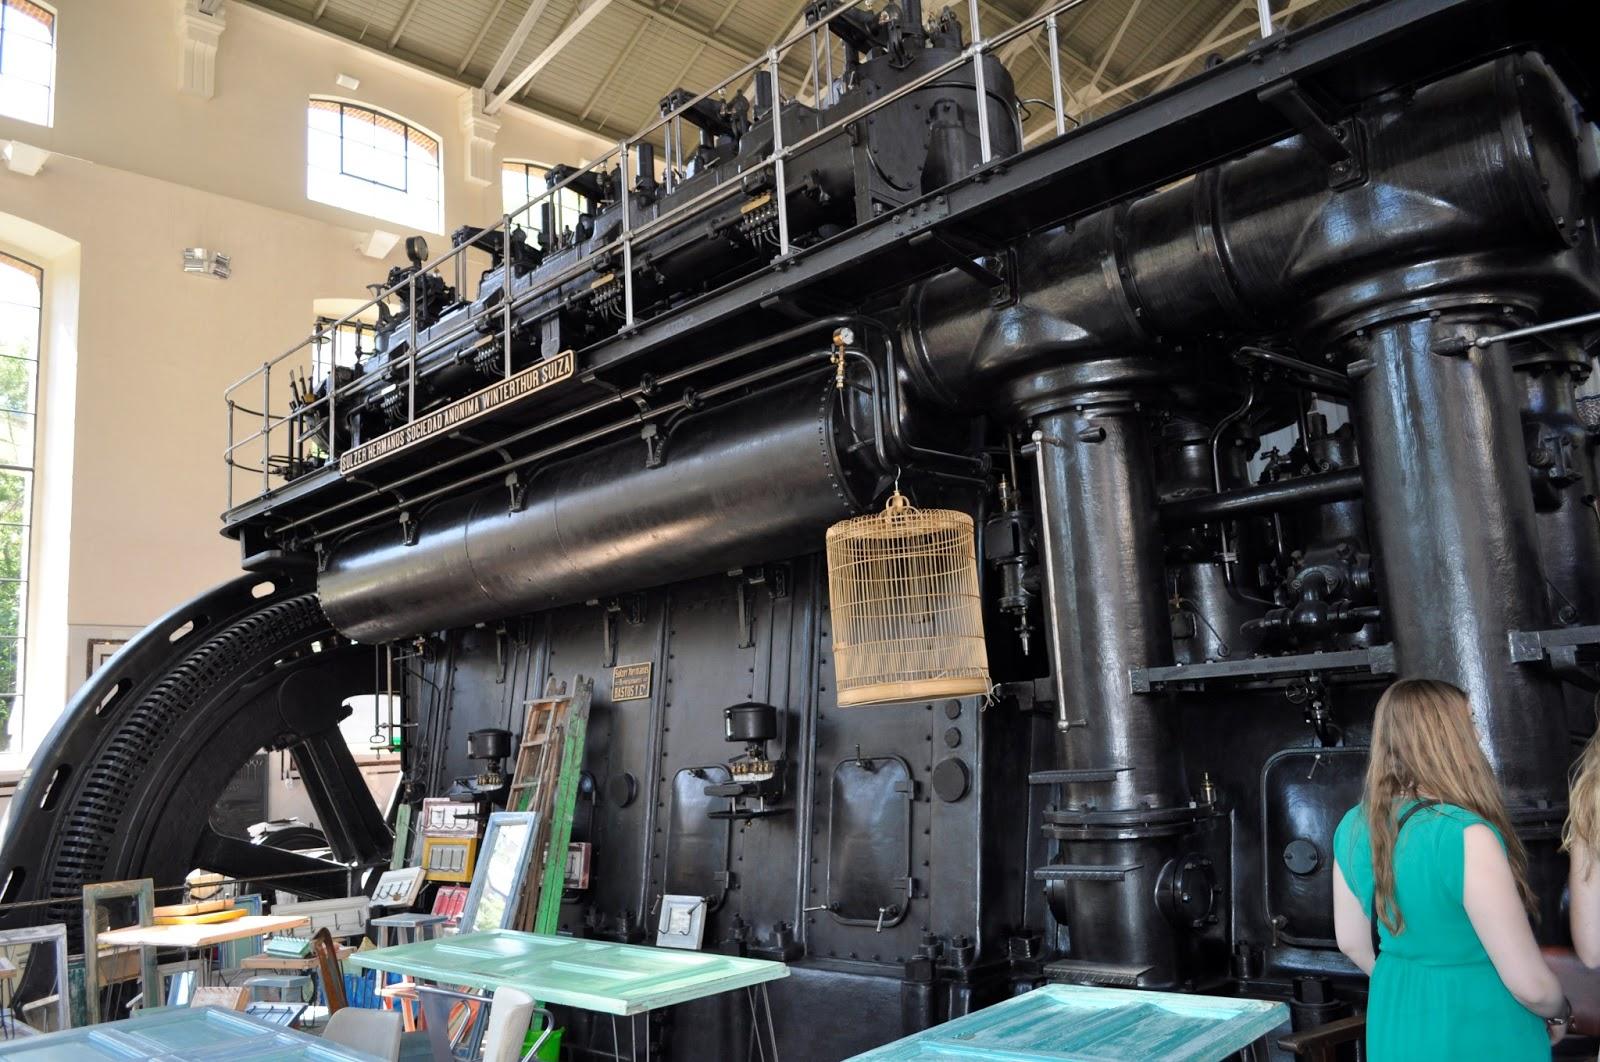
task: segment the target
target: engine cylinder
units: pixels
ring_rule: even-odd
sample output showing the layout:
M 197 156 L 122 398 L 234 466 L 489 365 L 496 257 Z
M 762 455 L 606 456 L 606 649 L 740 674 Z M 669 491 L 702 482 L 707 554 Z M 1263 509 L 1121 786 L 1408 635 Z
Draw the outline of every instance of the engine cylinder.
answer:
M 522 506 L 513 508 L 511 491 L 501 485 L 443 503 L 420 517 L 413 545 L 398 527 L 365 533 L 337 546 L 318 582 L 318 596 L 330 620 L 343 634 L 364 642 L 380 642 L 425 631 L 450 628 L 686 579 L 816 550 L 828 525 L 859 510 L 852 482 L 865 472 L 864 456 L 845 457 L 835 438 L 840 406 L 834 390 L 810 381 L 757 394 L 735 404 L 689 417 L 655 442 L 631 438 L 549 467 L 526 484 Z

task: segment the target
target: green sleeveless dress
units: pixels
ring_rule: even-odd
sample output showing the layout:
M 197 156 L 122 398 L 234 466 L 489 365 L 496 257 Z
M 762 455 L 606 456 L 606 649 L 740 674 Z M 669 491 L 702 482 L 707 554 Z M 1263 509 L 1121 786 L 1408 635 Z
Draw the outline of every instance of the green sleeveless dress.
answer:
M 1470 825 L 1487 823 L 1479 815 L 1453 805 L 1443 804 L 1418 809 L 1401 830 L 1396 851 L 1396 900 L 1405 922 L 1398 937 L 1380 923 L 1381 951 L 1370 982 L 1367 1033 L 1368 1062 L 1493 1059 L 1502 1062 L 1550 1059 L 1551 1053 L 1544 1021 L 1516 1001 L 1500 979 L 1483 948 L 1463 907 L 1464 831 Z M 1363 806 L 1358 805 L 1345 814 L 1334 835 L 1334 854 L 1349 886 L 1364 908 L 1370 911 L 1374 885 L 1369 831 Z

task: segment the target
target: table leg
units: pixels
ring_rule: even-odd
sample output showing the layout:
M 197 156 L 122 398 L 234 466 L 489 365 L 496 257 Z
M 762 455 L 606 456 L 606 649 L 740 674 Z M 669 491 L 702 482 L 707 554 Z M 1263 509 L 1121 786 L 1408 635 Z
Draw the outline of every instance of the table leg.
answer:
M 767 984 L 763 982 L 760 987 L 763 1005 L 765 1012 L 767 1029 L 772 1051 L 772 1062 L 779 1062 L 779 1053 Z
M 747 986 L 745 990 L 751 1014 L 753 1044 L 755 1051 L 762 1062 L 766 1062 L 766 1051 L 760 1029 L 760 1024 L 755 997 L 755 991 L 753 986 Z M 747 1062 L 751 1053 L 747 1049 Z
M 452 1062 L 453 1056 L 450 1043 L 449 1022 L 450 1012 L 455 1001 L 449 998 L 419 991 L 418 996 L 418 1005 L 422 1013 L 433 1059 L 437 1062 Z

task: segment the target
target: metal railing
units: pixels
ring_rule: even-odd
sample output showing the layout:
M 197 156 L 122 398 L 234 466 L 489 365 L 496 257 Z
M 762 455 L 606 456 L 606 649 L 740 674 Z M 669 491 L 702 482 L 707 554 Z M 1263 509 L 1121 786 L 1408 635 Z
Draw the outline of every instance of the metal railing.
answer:
M 778 243 L 774 264 L 793 255 L 785 189 L 785 164 L 799 152 L 969 63 L 973 67 L 981 166 L 994 161 L 984 58 L 1025 35 L 1043 32 L 1057 137 L 1067 131 L 1058 18 L 1087 0 L 1059 0 L 992 37 L 983 35 L 978 0 L 967 0 L 970 43 L 953 58 L 790 143 L 783 138 L 780 66 L 785 56 L 800 43 L 808 42 L 813 100 L 824 114 L 833 95 L 833 45 L 828 24 L 868 0 L 847 0 L 820 21 L 797 30 L 708 89 L 673 107 L 636 133 L 512 211 L 476 237 L 436 257 L 340 319 L 319 328 L 225 389 L 228 442 L 225 452 L 228 510 L 236 505 L 236 477 L 259 478 L 258 498 L 273 493 L 272 475 L 308 470 L 315 464 L 339 462 L 338 412 L 359 393 L 404 386 L 406 414 L 396 429 L 416 420 L 418 362 L 471 334 L 493 335 L 481 326 L 499 314 L 498 340 L 502 356 L 501 379 L 513 376 L 513 318 L 517 309 L 593 271 L 597 263 L 620 260 L 623 334 L 637 327 L 633 257 L 635 244 L 708 205 L 741 194 L 747 177 L 771 169 Z M 629 164 L 659 132 L 664 146 L 663 184 L 669 192 L 683 182 L 683 115 L 701 102 L 739 88 L 758 71 L 770 78 L 773 104 L 764 119 L 771 126 L 772 148 L 761 160 L 636 226 L 629 210 L 634 189 Z M 556 203 L 556 196 L 591 174 L 604 174 L 616 163 L 621 224 L 616 237 L 518 291 L 514 284 L 512 219 L 539 216 L 533 208 Z M 329 358 L 324 395 L 315 373 L 317 349 L 343 327 L 362 321 L 403 291 L 410 327 L 403 384 L 377 384 L 360 372 L 341 385 L 335 359 Z M 503 297 L 494 305 L 475 308 L 445 333 L 422 342 L 416 294 L 418 275 L 453 266 L 465 307 L 466 252 L 499 240 Z M 273 378 L 289 385 L 290 400 L 274 411 Z M 1272 28 L 1268 0 L 1256 0 L 1264 33 Z M 308 393 L 297 382 L 296 369 L 311 385 Z M 258 466 L 241 455 L 260 453 Z M 829 89 L 822 93 L 819 78 L 826 74 Z M 242 438 L 237 432 L 260 424 Z

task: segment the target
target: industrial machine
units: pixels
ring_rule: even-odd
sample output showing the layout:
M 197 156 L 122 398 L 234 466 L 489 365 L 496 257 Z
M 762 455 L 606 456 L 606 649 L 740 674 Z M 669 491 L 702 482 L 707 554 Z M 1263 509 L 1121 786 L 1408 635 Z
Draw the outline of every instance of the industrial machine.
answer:
M 592 847 L 587 885 L 567 891 L 565 932 L 644 942 L 664 896 L 705 898 L 705 947 L 787 960 L 794 974 L 771 997 L 786 1057 L 837 1059 L 1051 980 L 1287 998 L 1301 1027 L 1335 1018 L 1365 983 L 1334 947 L 1331 831 L 1358 796 L 1374 698 L 1395 675 L 1443 677 L 1469 691 L 1486 751 L 1530 849 L 1546 938 L 1560 938 L 1565 768 L 1590 732 L 1600 630 L 1599 408 L 1586 396 L 1600 288 L 1595 231 L 1596 89 L 1578 0 L 1374 0 L 1344 9 L 1109 116 L 1024 148 L 1009 75 L 952 13 L 819 2 L 808 12 L 850 56 L 809 103 L 783 97 L 763 66 L 749 95 L 668 96 L 658 128 L 589 169 L 552 174 L 587 204 L 579 225 L 464 229 L 442 269 L 420 246 L 389 280 L 372 353 L 302 378 L 254 374 L 237 394 L 267 394 L 261 430 L 229 445 L 230 474 L 256 486 L 224 513 L 248 574 L 176 609 L 123 649 L 65 713 L 17 798 L 0 868 L 4 901 L 53 898 L 70 911 L 83 883 L 138 876 L 174 883 L 195 867 L 255 878 L 289 874 L 306 895 L 343 894 L 347 867 L 388 863 L 389 817 L 368 798 L 334 722 L 388 660 L 403 706 L 404 800 L 417 806 L 471 774 L 464 735 L 507 727 L 553 675 L 598 674 L 574 840 Z M 974 519 L 990 688 L 981 693 L 839 708 L 823 543 L 829 525 L 880 508 L 892 490 Z M 235 769 L 262 747 L 293 752 L 337 861 L 256 847 L 213 828 L 207 812 Z M 696 1003 L 653 1021 L 653 1045 L 671 1058 L 740 1058 L 750 1031 L 739 1001 Z M 565 1043 L 607 1045 L 609 1032 L 572 1013 Z M 7 922 L 60 918 L 49 905 L 7 911 Z

